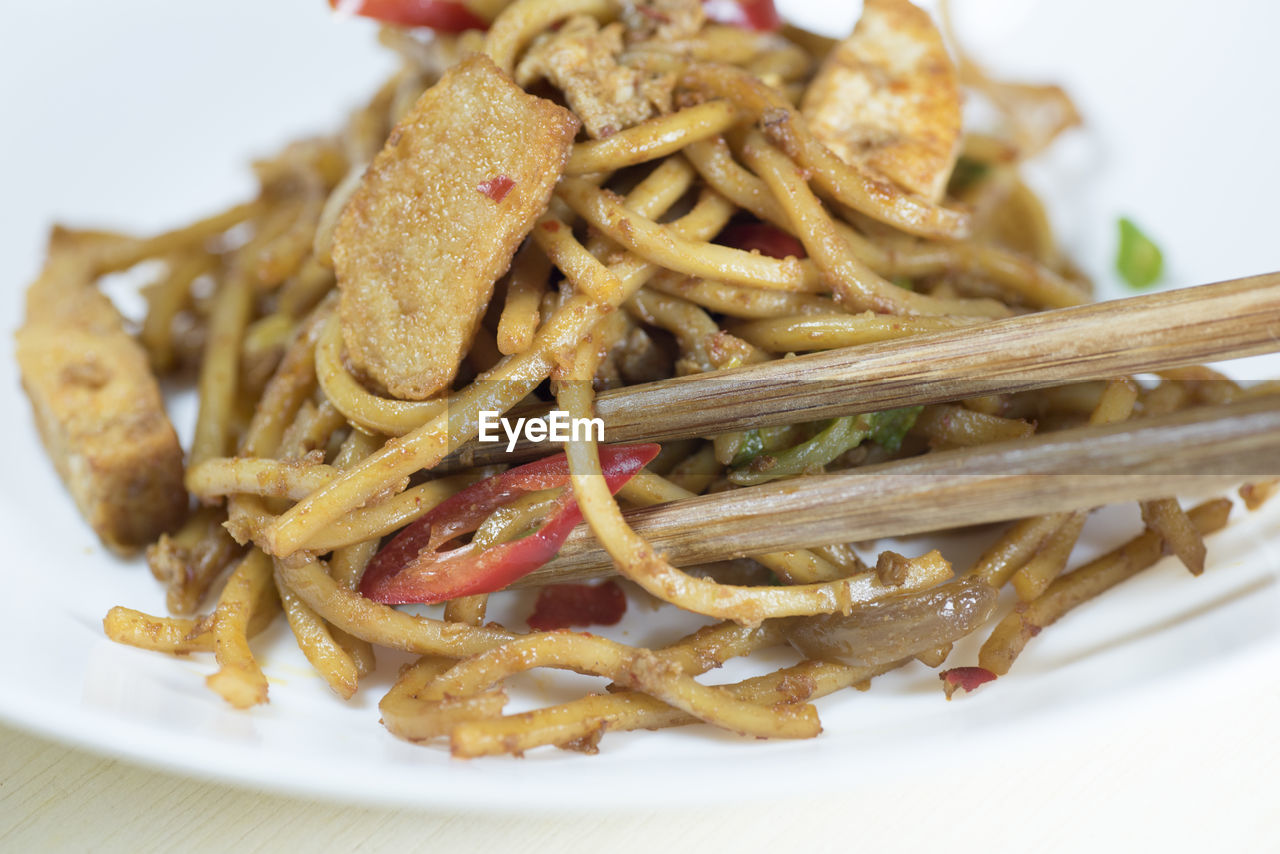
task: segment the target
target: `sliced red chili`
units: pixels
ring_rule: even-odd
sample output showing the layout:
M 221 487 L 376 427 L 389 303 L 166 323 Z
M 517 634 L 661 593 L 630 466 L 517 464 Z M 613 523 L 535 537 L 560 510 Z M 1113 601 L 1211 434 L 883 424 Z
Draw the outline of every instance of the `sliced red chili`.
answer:
M 997 674 L 983 667 L 969 666 L 949 669 L 940 673 L 938 677 L 944 681 L 944 689 L 948 700 L 958 688 L 968 693 L 975 690 L 982 685 L 997 678 Z
M 457 33 L 469 29 L 487 29 L 490 23 L 456 0 L 329 0 L 332 7 L 389 23 L 411 26 L 429 27 L 441 32 Z M 783 25 L 772 0 L 702 0 L 708 18 L 716 22 L 758 31 L 775 31 Z M 641 11 L 650 11 L 645 7 L 641 7 Z
M 492 178 L 482 182 L 477 186 L 477 190 L 496 202 L 501 202 L 515 185 L 515 181 L 505 174 L 498 174 Z
M 563 584 L 548 586 L 541 589 L 537 598 L 534 611 L 527 621 L 530 628 L 541 631 L 560 629 L 575 626 L 600 625 L 616 625 L 626 612 L 626 597 L 621 587 L 612 579 L 596 585 L 584 584 Z
M 779 259 L 789 257 L 803 258 L 807 257 L 804 247 L 797 238 L 768 223 L 741 223 L 728 226 L 720 235 L 718 241 L 724 245 L 748 251 L 756 250 L 765 255 Z
M 565 489 L 546 522 L 534 533 L 519 539 L 483 548 L 470 543 L 447 551 L 440 548 L 463 534 L 476 530 L 495 509 L 524 493 L 567 486 L 571 479 L 565 454 L 559 454 L 506 471 L 471 486 L 446 500 L 406 528 L 372 558 L 361 581 L 360 592 L 368 598 L 386 604 L 435 603 L 467 595 L 492 592 L 504 588 L 553 558 L 574 526 L 581 520 L 581 513 L 571 489 Z M 657 455 L 660 447 L 654 444 L 600 446 L 601 468 L 610 491 L 615 492 Z
M 407 26 L 429 27 L 440 32 L 457 33 L 470 29 L 486 30 L 490 24 L 457 0 L 329 0 L 331 8 L 391 23 Z
M 774 31 L 781 28 L 782 21 L 772 0 L 703 0 L 704 9 L 708 17 L 716 22 L 758 31 Z

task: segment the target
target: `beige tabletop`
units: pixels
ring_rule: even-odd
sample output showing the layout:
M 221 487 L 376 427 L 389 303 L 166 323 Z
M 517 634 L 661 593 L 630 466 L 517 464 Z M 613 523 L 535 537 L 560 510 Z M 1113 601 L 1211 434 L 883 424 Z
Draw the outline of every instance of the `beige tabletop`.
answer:
M 826 850 L 1071 851 L 1243 851 L 1280 850 L 1280 812 L 1276 768 L 1280 755 L 1280 693 L 1272 670 L 1250 682 L 1208 692 L 1187 692 L 1155 718 L 1127 718 L 1085 737 L 1039 743 L 1034 750 L 997 758 L 965 752 L 964 745 L 938 759 L 936 773 L 922 779 L 862 780 L 851 764 L 849 790 L 803 797 L 804 779 L 745 781 L 744 790 L 757 795 L 735 806 L 666 810 L 638 809 L 523 815 L 498 810 L 476 814 L 378 809 L 304 800 L 196 780 L 107 759 L 0 725 L 0 851 L 297 851 L 450 850 L 554 850 L 558 852 L 617 850 Z M 591 759 L 583 759 L 583 774 L 591 774 Z

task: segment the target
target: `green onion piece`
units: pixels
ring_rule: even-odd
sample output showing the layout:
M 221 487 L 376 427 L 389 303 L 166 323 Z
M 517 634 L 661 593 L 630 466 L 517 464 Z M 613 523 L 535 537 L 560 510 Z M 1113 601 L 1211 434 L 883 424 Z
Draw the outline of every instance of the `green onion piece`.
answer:
M 732 470 L 728 476 L 730 481 L 739 485 L 755 485 L 782 477 L 802 474 L 812 469 L 826 465 L 870 436 L 873 429 L 873 415 L 866 414 L 833 419 L 816 435 L 810 439 L 775 454 L 759 456 L 746 466 Z
M 914 291 L 915 289 L 914 281 L 910 278 L 903 276 L 899 276 L 892 279 L 892 284 L 905 290 Z
M 957 160 L 948 184 L 948 191 L 953 195 L 958 195 L 984 179 L 990 171 L 990 165 L 972 158 L 961 156 Z
M 873 414 L 870 439 L 890 452 L 898 451 L 906 434 L 914 424 L 923 409 L 921 405 L 877 412 Z
M 761 453 L 764 449 L 764 442 L 761 433 L 758 429 L 749 429 L 742 434 L 742 442 L 730 465 L 737 467 L 745 465 Z
M 1116 259 L 1116 269 L 1124 280 L 1130 287 L 1138 289 L 1149 287 L 1159 279 L 1162 273 L 1163 263 L 1162 253 L 1156 244 L 1148 237 L 1128 218 L 1120 218 L 1118 222 L 1119 228 L 1119 246 Z
M 776 453 L 764 453 L 767 444 L 760 430 L 746 431 L 744 447 L 735 457 L 728 477 L 731 482 L 740 485 L 755 485 L 783 477 L 798 475 L 828 464 L 869 438 L 891 452 L 898 451 L 906 434 L 915 423 L 923 407 L 914 406 L 871 413 L 837 418 L 830 421 L 812 438 Z

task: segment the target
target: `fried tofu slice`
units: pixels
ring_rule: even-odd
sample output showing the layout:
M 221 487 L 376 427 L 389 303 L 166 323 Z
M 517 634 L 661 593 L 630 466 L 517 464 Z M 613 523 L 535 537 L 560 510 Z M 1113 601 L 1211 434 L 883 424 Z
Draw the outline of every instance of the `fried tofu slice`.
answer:
M 479 54 L 455 66 L 421 97 L 390 135 L 343 212 L 335 232 L 333 254 L 340 293 L 339 314 L 351 366 L 397 398 L 423 400 L 449 387 L 471 342 L 497 280 L 508 267 L 515 250 L 544 211 L 567 159 L 580 122 L 566 109 L 521 90 L 485 56 Z
M 961 101 L 957 74 L 940 33 L 927 13 L 904 0 L 865 0 L 862 15 L 853 33 L 832 49 L 805 95 L 801 109 L 815 136 L 846 162 L 866 164 L 904 188 L 936 202 L 941 198 L 958 154 L 961 136 Z
M 121 553 L 130 553 L 180 525 L 188 511 L 188 497 L 183 485 L 183 454 L 143 348 L 126 331 L 123 320 L 108 298 L 93 287 L 91 263 L 82 255 L 60 252 L 54 247 L 44 272 L 28 291 L 26 321 L 16 335 L 18 365 L 44 446 L 85 519 L 107 546 Z
M 571 18 L 558 30 L 538 40 L 527 52 L 516 71 L 516 81 L 526 86 L 540 79 L 546 79 L 564 92 L 565 98 L 592 138 L 604 138 L 641 122 L 658 112 L 670 112 L 675 76 L 671 74 L 656 74 L 622 65 L 617 61 L 623 49 L 623 24 L 614 22 L 601 28 L 593 17 L 582 15 Z
M 621 5 L 620 15 L 627 31 L 627 42 L 632 43 L 653 40 L 661 42 L 675 42 L 690 38 L 697 34 L 708 20 L 703 0 L 629 0 Z

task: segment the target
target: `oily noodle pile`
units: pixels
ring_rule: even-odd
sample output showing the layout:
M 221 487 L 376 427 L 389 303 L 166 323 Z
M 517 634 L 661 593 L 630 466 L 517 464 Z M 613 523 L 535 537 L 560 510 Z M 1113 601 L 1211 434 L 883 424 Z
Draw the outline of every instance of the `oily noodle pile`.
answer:
M 432 473 L 449 452 L 475 437 L 480 410 L 507 410 L 549 389 L 574 417 L 592 415 L 593 390 L 961 326 L 1012 313 L 1079 304 L 1089 286 L 1057 251 L 1040 204 L 1018 178 L 1017 166 L 1076 118 L 1057 89 L 995 83 L 964 62 L 960 78 L 1003 112 L 1005 126 L 991 135 L 968 135 L 943 203 L 933 203 L 835 155 L 815 137 L 795 106 L 832 43 L 794 28 L 765 34 L 710 23 L 679 41 L 633 42 L 620 61 L 677 79 L 671 109 L 602 138 L 577 142 L 549 207 L 503 277 L 452 390 L 425 402 L 390 399 L 360 381 L 345 358 L 330 251 L 337 217 L 392 127 L 453 58 L 481 50 L 511 74 L 527 46 L 571 15 L 618 16 L 604 0 L 517 0 L 487 30 L 423 42 L 402 30 L 383 31 L 405 64 L 336 136 L 300 141 L 255 167 L 262 187 L 257 199 L 177 231 L 147 239 L 63 230 L 62 242 L 91 248 L 101 275 L 149 261 L 162 273 L 145 291 L 149 309 L 139 335 L 158 374 L 197 374 L 199 416 L 185 479 L 201 505 L 175 534 L 163 536 L 147 553 L 173 614 L 196 614 L 218 579 L 226 579 L 209 614 L 160 618 L 117 606 L 104 621 L 113 640 L 174 654 L 214 652 L 218 667 L 207 684 L 238 708 L 267 701 L 268 686 L 248 643 L 283 612 L 303 652 L 338 695 L 351 698 L 380 645 L 420 655 L 381 702 L 383 721 L 408 740 L 447 739 L 456 756 L 515 753 L 546 744 L 593 751 L 603 731 L 704 723 L 760 737 L 812 737 L 821 729 L 811 701 L 915 660 L 937 668 L 958 638 L 990 621 L 998 589 L 1012 583 L 1021 603 L 997 624 L 975 667 L 947 671 L 946 688 L 1005 673 L 1028 639 L 1068 610 L 1175 550 L 1196 571 L 1203 565 L 1203 534 L 1223 526 L 1230 501 L 1211 501 L 1185 513 L 1172 499 L 1143 506 L 1148 530 L 1118 550 L 1064 574 L 1087 510 L 1015 523 L 959 579 L 936 551 L 913 559 L 886 552 L 869 568 L 848 544 L 768 555 L 689 573 L 671 566 L 628 527 L 618 506 L 643 506 L 787 475 L 805 476 L 921 452 L 1025 437 L 1037 430 L 1124 419 L 1234 397 L 1240 389 L 1202 369 L 1180 371 L 1145 389 L 1127 378 L 927 407 L 906 414 L 905 435 L 880 443 L 850 439 L 852 419 L 673 442 L 614 499 L 604 486 L 593 441 L 569 443 L 572 486 L 587 521 L 625 578 L 658 599 L 716 621 L 668 648 L 638 649 L 580 631 L 525 632 L 485 622 L 485 596 L 452 600 L 440 621 L 377 604 L 354 591 L 383 538 L 494 469 Z M 568 669 L 612 679 L 612 690 L 524 714 L 503 716 L 505 677 L 536 667 Z M 799 664 L 737 684 L 709 686 L 694 679 L 729 659 L 789 642 L 804 654 Z M 768 224 L 798 240 L 804 257 L 778 258 L 730 245 L 721 236 L 742 225 Z M 774 467 L 742 465 L 743 454 L 763 454 Z

